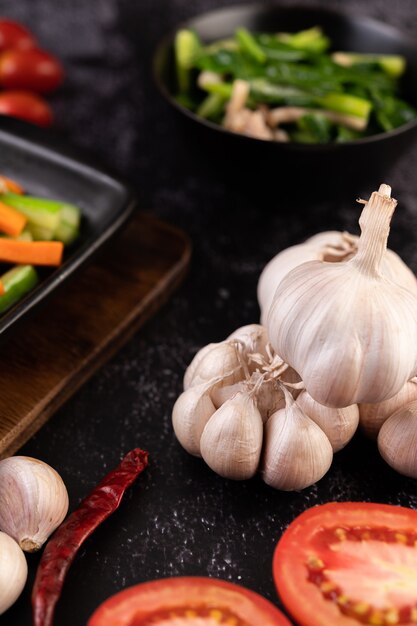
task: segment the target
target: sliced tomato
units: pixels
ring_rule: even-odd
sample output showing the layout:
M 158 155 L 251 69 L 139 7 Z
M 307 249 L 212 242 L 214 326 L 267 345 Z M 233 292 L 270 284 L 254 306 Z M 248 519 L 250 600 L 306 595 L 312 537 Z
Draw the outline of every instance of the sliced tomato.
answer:
M 417 624 L 417 511 L 401 507 L 381 504 L 348 502 L 350 503 L 330 503 L 309 509 L 294 520 L 287 529 L 278 543 L 274 556 L 273 569 L 276 587 L 284 605 L 295 620 L 302 626 L 359 626 L 365 624 L 377 626 L 408 625 Z
M 11 49 L 27 50 L 36 46 L 36 42 L 32 34 L 23 26 L 19 23 L 5 19 L 0 19 L 0 51 Z
M 269 602 L 257 594 L 242 587 L 216 579 L 192 577 L 179 577 L 159 580 L 141 584 L 127 589 L 106 600 L 95 612 L 86 626 L 292 626 L 286 617 Z

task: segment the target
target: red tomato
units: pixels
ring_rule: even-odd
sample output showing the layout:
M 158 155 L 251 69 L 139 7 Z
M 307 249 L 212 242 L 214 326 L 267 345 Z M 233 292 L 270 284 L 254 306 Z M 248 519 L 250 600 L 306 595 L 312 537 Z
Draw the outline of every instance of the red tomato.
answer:
M 48 104 L 38 95 L 30 92 L 20 91 L 8 91 L 0 93 L 0 114 L 6 115 L 22 119 L 40 126 L 48 126 L 52 124 L 53 118 L 52 112 Z
M 0 57 L 0 83 L 3 87 L 11 89 L 26 89 L 41 93 L 51 92 L 61 84 L 63 77 L 63 70 L 61 64 L 52 56 L 44 51 L 35 48 L 28 50 L 8 50 L 2 53 Z
M 242 587 L 219 580 L 207 578 L 185 578 L 171 578 L 145 583 L 126 589 L 107 600 L 98 608 L 90 619 L 87 626 L 168 626 L 172 624 L 176 626 L 292 626 L 286 617 L 270 603 L 259 595 Z
M 348 502 L 344 503 L 331 503 L 309 509 L 293 521 L 284 533 L 276 548 L 273 565 L 274 577 L 278 592 L 288 611 L 301 626 L 362 626 L 366 624 L 377 626 L 388 626 L 396 624 L 406 626 L 417 623 L 417 511 L 390 505 Z
M 7 49 L 15 49 L 26 50 L 36 46 L 36 41 L 30 32 L 20 24 L 10 20 L 4 19 L 0 19 L 0 51 L 3 51 Z

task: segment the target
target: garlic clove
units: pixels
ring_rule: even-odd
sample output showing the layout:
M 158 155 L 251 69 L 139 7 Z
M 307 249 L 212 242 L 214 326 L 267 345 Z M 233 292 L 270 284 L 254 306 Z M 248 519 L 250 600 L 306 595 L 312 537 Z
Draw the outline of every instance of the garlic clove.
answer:
M 386 246 L 390 221 L 397 202 L 388 196 L 388 186 L 382 185 L 379 192 L 374 192 L 363 210 L 360 220 L 362 231 L 357 254 L 349 261 L 342 263 L 329 263 L 314 261 L 302 264 L 287 274 L 278 287 L 268 316 L 268 332 L 272 346 L 279 355 L 300 374 L 310 395 L 321 404 L 339 408 L 362 402 L 379 402 L 394 396 L 417 371 L 417 297 L 380 274 L 380 267 Z
M 215 378 L 220 378 L 222 379 L 218 384 L 222 386 L 235 383 L 243 379 L 244 375 L 242 364 L 242 357 L 239 351 L 239 345 L 237 341 L 231 340 L 215 344 L 211 349 L 205 352 L 194 369 L 193 376 L 187 377 L 187 388 L 207 382 Z M 194 360 L 190 366 L 193 366 Z
M 263 426 L 261 416 L 251 395 L 241 390 L 227 401 L 215 412 L 206 425 L 201 436 L 200 445 L 201 454 L 204 460 L 211 469 L 223 477 L 235 480 L 243 480 L 251 478 L 257 471 L 262 446 L 263 432 Z
M 259 324 L 251 324 L 239 328 L 232 333 L 226 340 L 236 339 L 242 342 L 247 353 L 258 353 L 266 355 L 266 348 L 268 341 L 267 332 L 265 327 Z
M 23 552 L 14 539 L 10 538 L 5 532 L 0 532 L 0 616 L 13 605 L 20 595 L 26 583 L 28 571 L 26 559 Z
M 396 395 L 389 399 L 378 403 L 364 403 L 359 405 L 360 425 L 363 432 L 372 439 L 376 439 L 379 432 L 384 422 L 394 413 L 405 405 L 417 399 L 417 380 L 413 379 L 406 383 Z
M 266 423 L 272 414 L 279 409 L 285 407 L 285 399 L 279 385 L 273 380 L 265 380 L 257 391 L 255 395 L 257 407 L 261 415 L 263 422 Z
M 200 449 L 200 441 L 201 435 L 206 424 L 216 410 L 211 398 L 210 393 L 217 379 L 208 383 L 204 383 L 190 387 L 179 396 L 174 405 L 172 416 L 173 429 L 178 440 L 181 445 L 186 451 L 195 456 L 201 456 Z
M 183 384 L 184 390 L 186 390 L 192 385 L 192 381 L 200 363 L 205 356 L 207 354 L 215 347 L 220 344 L 216 343 L 210 343 L 199 350 L 194 357 L 190 364 L 186 370 L 184 377 Z
M 215 385 L 212 390 L 211 394 L 211 398 L 216 410 L 220 408 L 225 402 L 229 400 L 234 396 L 240 391 L 248 390 L 245 381 L 241 381 L 232 385 L 223 386 L 219 386 Z
M 313 484 L 325 475 L 331 465 L 333 457 L 333 451 L 329 440 L 319 426 L 304 413 L 287 391 L 285 391 L 286 407 L 275 412 L 269 419 L 266 425 L 265 430 L 263 459 L 261 472 L 263 480 L 269 485 L 277 489 L 288 491 L 302 489 Z
M 398 410 L 386 420 L 379 431 L 378 440 L 378 446 L 380 453 L 383 458 L 390 466 L 403 475 L 413 478 L 417 478 L 417 401 L 413 401 Z
M 357 429 L 359 421 L 359 412 L 358 405 L 352 405 L 344 408 L 336 409 L 323 406 L 316 402 L 304 389 L 297 398 L 297 404 L 304 412 L 309 417 L 321 428 L 328 438 L 333 448 L 333 452 L 337 452 L 345 446 L 351 440 Z
M 43 544 L 64 519 L 67 513 L 69 504 L 67 490 L 60 476 L 52 467 L 41 461 L 29 457 L 19 456 L 13 456 L 0 461 L 0 529 L 15 539 L 23 550 L 29 552 L 34 552 L 40 549 Z

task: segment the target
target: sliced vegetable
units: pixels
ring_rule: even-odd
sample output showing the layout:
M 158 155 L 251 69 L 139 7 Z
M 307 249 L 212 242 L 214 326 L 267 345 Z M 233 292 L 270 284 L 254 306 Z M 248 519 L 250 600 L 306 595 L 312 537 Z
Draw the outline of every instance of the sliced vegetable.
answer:
M 324 108 L 344 114 L 356 116 L 361 118 L 368 119 L 370 113 L 372 108 L 372 102 L 359 97 L 347 94 L 329 93 L 322 97 L 317 98 L 317 102 Z
M 11 90 L 0 93 L 0 115 L 6 115 L 27 121 L 42 127 L 46 127 L 51 125 L 53 121 L 53 117 L 52 110 L 43 98 L 29 91 L 19 91 Z
M 258 44 L 255 39 L 247 29 L 243 28 L 239 28 L 236 32 L 236 38 L 242 51 L 245 52 L 257 62 L 262 64 L 266 62 L 267 58 L 266 54 Z
M 119 506 L 126 490 L 146 468 L 148 464 L 148 453 L 137 448 L 129 452 L 115 469 L 109 473 L 91 493 L 83 500 L 79 506 L 58 529 L 44 550 L 37 572 L 32 594 L 33 618 L 34 626 L 52 626 L 55 607 L 61 593 L 65 577 L 78 551 L 84 542 L 102 522 L 106 520 Z
M 120 592 L 103 603 L 95 612 L 88 622 L 88 626 L 166 626 L 170 624 L 193 626 L 213 626 L 214 624 L 236 626 L 291 626 L 286 617 L 275 607 L 261 596 L 243 587 L 225 581 L 209 578 L 187 577 L 158 580 L 140 584 Z
M 30 265 L 20 265 L 10 270 L 1 276 L 0 278 L 3 290 L 0 294 L 0 313 L 3 313 L 16 303 L 38 283 L 38 276 L 36 270 Z
M 61 241 L 66 245 L 70 244 L 78 237 L 81 216 L 79 208 L 74 205 L 66 203 L 61 204 L 60 218 L 57 229 L 55 230 L 54 239 Z
M 0 238 L 0 261 L 12 263 L 25 264 L 56 266 L 60 265 L 62 261 L 63 251 L 63 243 L 59 241 L 25 241 L 14 239 Z
M 2 190 L 7 193 L 7 192 L 11 192 L 20 195 L 24 193 L 24 191 L 23 187 L 13 180 L 3 175 L 0 175 L 0 190 Z
M 212 93 L 208 95 L 198 108 L 197 113 L 200 117 L 208 119 L 215 119 L 219 117 L 224 111 L 224 107 L 226 100 L 221 94 Z
M 323 53 L 330 46 L 330 41 L 318 26 L 292 34 L 286 33 L 281 33 L 276 36 L 278 40 L 294 48 L 316 53 Z
M 18 237 L 22 232 L 27 222 L 26 216 L 4 203 L 5 202 L 0 201 L 0 232 L 2 232 L 13 237 Z
M 380 66 L 387 75 L 393 78 L 399 78 L 405 72 L 406 62 L 404 57 L 400 55 L 387 55 L 369 54 L 346 52 L 336 52 L 332 54 L 332 59 L 337 63 L 343 66 L 350 67 L 350 66 L 366 64 L 375 64 Z
M 191 86 L 191 81 L 190 72 L 200 51 L 201 47 L 199 39 L 197 35 L 194 31 L 183 29 L 178 32 L 175 39 L 175 50 L 177 74 L 177 78 L 180 92 L 187 92 Z
M 301 131 L 307 133 L 312 139 L 312 143 L 326 143 L 330 141 L 331 137 L 331 123 L 327 117 L 318 112 L 316 113 L 309 113 L 300 118 L 297 123 Z
M 416 543 L 417 539 L 417 511 L 401 507 L 381 504 L 353 502 L 341 503 L 334 502 L 312 508 L 304 512 L 291 523 L 278 543 L 274 556 L 273 569 L 276 587 L 284 604 L 296 622 L 302 626 L 361 626 L 365 625 L 384 626 L 415 623 L 417 616 L 417 596 L 415 583 L 417 567 Z
M 54 90 L 61 84 L 64 75 L 63 68 L 56 58 L 44 51 L 37 48 L 27 50 L 15 49 L 7 50 L 0 55 L 0 84 L 7 89 L 21 89 L 33 91 L 37 93 L 46 93 Z

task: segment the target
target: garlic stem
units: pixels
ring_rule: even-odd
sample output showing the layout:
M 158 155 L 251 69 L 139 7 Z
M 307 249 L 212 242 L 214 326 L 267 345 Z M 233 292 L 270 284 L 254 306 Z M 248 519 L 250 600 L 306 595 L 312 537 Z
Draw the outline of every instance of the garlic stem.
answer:
M 369 200 L 363 210 L 359 222 L 361 229 L 361 235 L 358 244 L 358 251 L 351 261 L 351 263 L 368 275 L 378 277 L 380 276 L 380 268 L 384 254 L 387 248 L 387 240 L 389 235 L 391 218 L 397 205 L 397 201 L 390 197 L 391 189 L 388 185 L 382 184 L 377 192 L 373 192 Z

